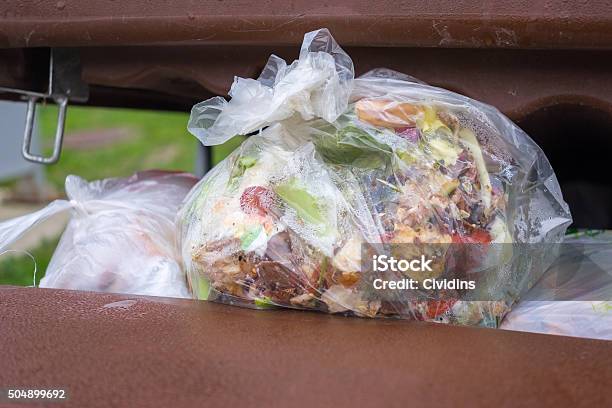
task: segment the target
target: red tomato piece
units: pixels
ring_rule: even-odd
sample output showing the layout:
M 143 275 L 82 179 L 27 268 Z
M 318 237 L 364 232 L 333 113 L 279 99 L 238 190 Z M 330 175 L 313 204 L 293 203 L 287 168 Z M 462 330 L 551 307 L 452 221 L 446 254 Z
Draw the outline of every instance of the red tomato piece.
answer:
M 274 193 L 270 190 L 261 186 L 252 186 L 246 188 L 243 192 L 240 198 L 240 204 L 242 211 L 248 214 L 258 214 L 262 216 L 267 215 L 274 201 Z
M 427 301 L 427 318 L 433 319 L 449 310 L 454 304 L 457 300 L 441 300 L 437 301 Z
M 459 234 L 457 233 L 452 235 L 452 242 L 455 243 L 482 244 L 487 244 L 491 242 L 491 238 L 490 234 L 486 231 L 482 229 L 477 229 L 466 235 Z

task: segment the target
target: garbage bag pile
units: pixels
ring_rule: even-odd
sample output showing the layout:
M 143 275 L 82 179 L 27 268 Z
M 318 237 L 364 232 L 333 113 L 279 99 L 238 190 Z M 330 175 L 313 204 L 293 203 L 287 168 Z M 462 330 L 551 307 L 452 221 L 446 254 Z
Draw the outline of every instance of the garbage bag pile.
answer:
M 197 181 L 191 174 L 156 171 L 145 171 L 129 177 L 88 182 L 76 176 L 67 177 L 65 187 L 68 200 L 56 200 L 37 212 L 19 217 L 0 224 L 0 252 L 37 224 L 63 211 L 71 211 L 71 217 L 40 283 L 40 287 L 159 296 L 187 298 L 191 297 L 176 242 L 175 218 L 182 200 Z
M 406 291 L 378 292 L 372 289 L 372 275 L 364 272 L 361 264 L 363 245 L 438 244 L 526 244 L 561 241 L 571 217 L 553 171 L 543 152 L 527 135 L 493 107 L 390 70 L 378 69 L 354 79 L 353 62 L 325 29 L 306 33 L 298 60 L 289 64 L 273 54 L 257 80 L 236 78 L 230 92 L 231 100 L 215 97 L 193 107 L 188 129 L 207 146 L 220 144 L 237 135 L 252 135 L 235 151 L 211 171 L 192 189 L 178 218 L 183 261 L 196 297 L 250 307 L 279 306 L 371 317 L 390 317 L 496 327 L 515 301 L 541 276 L 545 262 L 538 267 L 514 263 L 481 279 L 488 301 L 471 301 L 459 291 L 443 299 L 407 296 Z M 443 265 L 431 274 L 396 274 L 393 278 L 443 278 L 450 273 Z M 520 259 L 542 258 L 545 254 L 528 253 Z

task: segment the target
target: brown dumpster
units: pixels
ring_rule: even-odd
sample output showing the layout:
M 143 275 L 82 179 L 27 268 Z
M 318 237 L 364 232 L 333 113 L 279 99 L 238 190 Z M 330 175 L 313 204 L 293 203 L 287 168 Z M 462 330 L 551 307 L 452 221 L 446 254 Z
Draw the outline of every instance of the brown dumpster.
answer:
M 17 98 L 5 88 L 44 92 L 48 84 L 49 56 L 62 49 L 78 59 L 81 80 L 89 94 L 70 103 L 187 111 L 195 103 L 215 95 L 226 95 L 234 75 L 256 77 L 271 52 L 292 61 L 304 32 L 326 26 L 355 61 L 357 75 L 376 67 L 387 67 L 496 106 L 538 141 L 553 165 L 577 227 L 612 228 L 612 187 L 607 166 L 612 150 L 612 3 L 608 1 L 573 2 L 549 0 L 496 2 L 411 0 L 402 2 L 341 1 L 323 3 L 300 1 L 86 1 L 66 0 L 46 2 L 10 0 L 0 5 L 0 98 Z M 254 311 L 207 303 L 64 291 L 0 287 L 0 387 L 66 389 L 67 399 L 56 406 L 300 406 L 612 406 L 612 342 L 398 321 L 376 321 L 288 311 Z

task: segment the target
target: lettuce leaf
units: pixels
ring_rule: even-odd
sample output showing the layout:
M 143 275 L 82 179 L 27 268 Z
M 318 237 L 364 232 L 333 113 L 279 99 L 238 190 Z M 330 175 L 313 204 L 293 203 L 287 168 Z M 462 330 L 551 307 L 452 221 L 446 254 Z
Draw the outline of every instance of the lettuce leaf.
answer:
M 315 145 L 317 152 L 322 156 L 324 160 L 332 164 L 347 165 L 364 169 L 371 169 L 383 167 L 390 159 L 393 150 L 388 146 L 378 141 L 371 135 L 365 131 L 353 125 L 348 125 L 339 130 L 334 134 L 316 135 L 313 141 Z
M 324 213 L 324 208 L 316 197 L 309 193 L 303 186 L 299 185 L 298 180 L 294 178 L 276 186 L 274 190 L 276 193 L 287 205 L 296 210 L 297 214 L 302 220 L 311 224 L 320 225 L 325 225 L 326 221 L 326 217 Z

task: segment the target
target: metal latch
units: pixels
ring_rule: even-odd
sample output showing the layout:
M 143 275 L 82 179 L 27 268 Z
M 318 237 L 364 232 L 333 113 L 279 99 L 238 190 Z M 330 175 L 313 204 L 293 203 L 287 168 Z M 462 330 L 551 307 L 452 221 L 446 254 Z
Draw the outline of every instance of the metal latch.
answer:
M 23 157 L 29 161 L 44 164 L 54 164 L 59 160 L 62 146 L 68 101 L 86 102 L 89 97 L 89 89 L 87 84 L 81 80 L 81 66 L 78 51 L 66 48 L 53 48 L 50 50 L 49 65 L 48 88 L 45 93 L 4 87 L 0 87 L 0 92 L 20 94 L 28 102 L 22 150 Z M 48 157 L 41 156 L 34 154 L 30 151 L 37 103 L 40 99 L 45 100 L 52 99 L 58 106 L 58 115 L 52 155 Z

